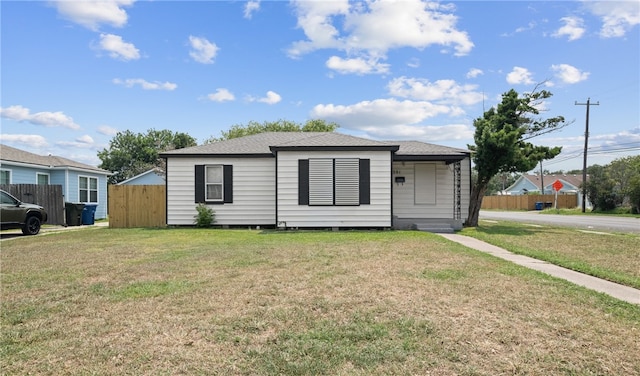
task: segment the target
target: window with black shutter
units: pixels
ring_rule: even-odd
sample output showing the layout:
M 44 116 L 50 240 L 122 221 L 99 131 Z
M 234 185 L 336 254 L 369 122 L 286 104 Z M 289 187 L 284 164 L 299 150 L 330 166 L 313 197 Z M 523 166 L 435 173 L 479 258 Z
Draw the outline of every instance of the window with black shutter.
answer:
M 370 204 L 370 159 L 346 158 L 312 158 L 299 160 L 298 166 L 299 184 L 299 205 L 320 206 L 356 206 L 364 204 Z
M 195 202 L 199 203 L 216 204 L 233 203 L 233 165 L 195 165 Z

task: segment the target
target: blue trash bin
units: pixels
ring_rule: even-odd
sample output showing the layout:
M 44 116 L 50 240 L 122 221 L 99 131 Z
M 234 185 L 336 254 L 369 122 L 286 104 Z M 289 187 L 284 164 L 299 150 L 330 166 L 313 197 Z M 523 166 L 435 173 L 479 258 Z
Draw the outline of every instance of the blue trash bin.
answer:
M 82 213 L 82 224 L 85 225 L 93 225 L 95 222 L 95 213 L 97 206 L 97 204 L 85 204 Z
M 543 210 L 544 203 L 542 202 L 536 202 L 535 205 L 535 210 Z

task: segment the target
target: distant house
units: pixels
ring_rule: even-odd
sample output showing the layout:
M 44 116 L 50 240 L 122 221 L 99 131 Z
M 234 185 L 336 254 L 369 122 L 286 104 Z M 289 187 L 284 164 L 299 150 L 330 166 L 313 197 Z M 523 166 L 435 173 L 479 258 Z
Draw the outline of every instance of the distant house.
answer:
M 32 153 L 5 145 L 0 145 L 0 184 L 30 184 L 61 185 L 65 201 L 68 202 L 97 204 L 95 219 L 107 218 L 107 179 L 111 172 L 89 165 L 61 157 L 49 155 L 43 156 Z
M 511 186 L 505 189 L 505 193 L 509 195 L 519 195 L 531 193 L 548 194 L 554 194 L 553 184 L 557 180 L 561 182 L 563 186 L 558 194 L 574 194 L 578 195 L 578 206 L 582 206 L 582 174 L 545 175 L 541 176 L 537 174 L 522 174 Z M 587 199 L 586 206 L 591 206 Z M 544 187 L 541 186 L 544 181 Z
M 440 223 L 459 229 L 467 216 L 470 199 L 470 151 L 413 141 L 377 141 L 331 132 L 268 132 L 199 146 L 168 151 L 160 154 L 166 159 L 167 225 L 192 225 L 197 203 L 203 203 L 215 210 L 216 223 L 220 225 L 260 225 L 289 228 L 351 228 L 355 227 L 380 228 L 415 228 L 427 223 Z
M 151 169 L 140 174 L 123 181 L 116 184 L 118 185 L 165 185 L 165 180 L 164 173 L 156 169 Z

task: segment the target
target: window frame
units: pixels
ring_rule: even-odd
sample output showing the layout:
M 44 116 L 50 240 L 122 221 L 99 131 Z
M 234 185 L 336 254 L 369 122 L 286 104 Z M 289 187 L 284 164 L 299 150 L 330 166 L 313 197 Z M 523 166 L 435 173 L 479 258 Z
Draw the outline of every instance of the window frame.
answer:
M 233 164 L 196 164 L 194 167 L 194 201 L 197 205 L 201 203 L 206 204 L 220 205 L 225 204 L 231 204 L 234 202 L 233 185 Z M 222 166 L 223 176 L 222 175 L 223 183 L 222 200 L 217 200 L 215 201 L 206 199 L 206 179 L 205 175 L 206 173 L 205 166 L 216 166 Z
M 78 202 L 83 203 L 99 203 L 99 180 L 97 177 L 82 175 L 78 175 Z M 81 187 L 81 179 L 86 179 L 87 185 L 86 189 Z M 82 191 L 86 191 L 87 196 L 87 200 L 85 201 L 82 200 Z M 95 179 L 96 185 L 95 189 L 91 189 L 91 181 Z M 92 201 L 92 192 L 95 192 L 95 201 Z
M 205 202 L 222 202 L 224 199 L 224 166 L 220 164 L 214 165 L 204 165 L 204 184 Z M 209 169 L 219 169 L 220 182 L 208 182 L 209 173 L 208 175 Z M 220 193 L 220 198 L 210 198 L 208 186 L 219 186 L 220 188 L 218 192 Z
M 39 185 L 50 185 L 50 174 L 46 173 L 38 172 L 36 172 L 36 184 Z M 41 176 L 47 177 L 46 178 L 46 182 L 47 183 L 41 184 L 39 180 Z
M 8 176 L 8 182 L 2 182 L 0 178 L 0 184 L 12 184 L 12 170 L 8 169 L 0 169 L 0 173 L 4 174 L 5 172 Z

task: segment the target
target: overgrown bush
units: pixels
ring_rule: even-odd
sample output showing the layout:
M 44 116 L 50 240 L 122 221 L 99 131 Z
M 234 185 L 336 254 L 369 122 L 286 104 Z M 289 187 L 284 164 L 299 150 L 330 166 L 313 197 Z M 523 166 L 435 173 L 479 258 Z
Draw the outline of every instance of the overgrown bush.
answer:
M 211 227 L 215 222 L 215 211 L 204 204 L 201 203 L 196 206 L 197 214 L 194 216 L 195 220 L 195 225 L 200 228 Z
M 621 207 L 629 207 L 632 213 L 640 211 L 640 156 L 633 156 L 616 159 L 606 166 L 594 165 L 588 168 L 589 179 L 586 186 L 587 190 L 587 195 L 592 203 L 594 211 L 609 211 Z

